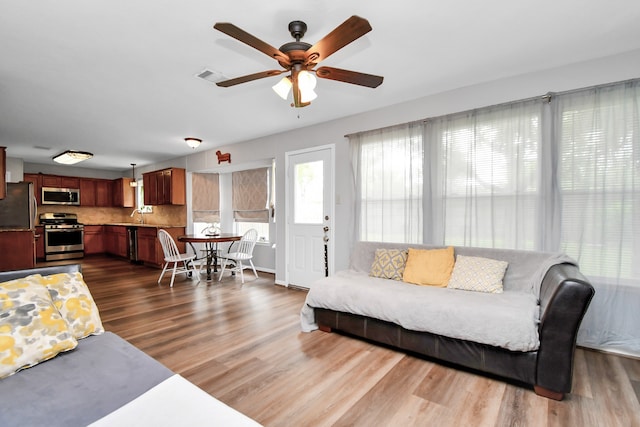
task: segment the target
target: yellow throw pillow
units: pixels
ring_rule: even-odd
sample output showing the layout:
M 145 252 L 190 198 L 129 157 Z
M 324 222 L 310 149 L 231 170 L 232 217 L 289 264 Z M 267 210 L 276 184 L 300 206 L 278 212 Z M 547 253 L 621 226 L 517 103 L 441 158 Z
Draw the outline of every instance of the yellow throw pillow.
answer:
M 409 248 L 407 261 L 403 276 L 403 281 L 414 284 L 441 287 L 446 287 L 453 269 L 455 260 L 453 247 L 449 247 L 444 249 L 419 249 Z
M 31 282 L 26 278 L 0 283 L 0 378 L 11 375 L 21 369 L 30 367 L 55 356 L 61 352 L 71 350 L 77 346 L 77 341 L 73 336 L 67 324 L 54 305 L 47 288 Z
M 97 306 L 94 301 L 88 287 L 84 281 L 81 272 L 76 272 L 72 273 L 62 273 L 45 276 L 39 276 L 38 284 L 46 286 L 56 307 L 69 326 L 75 338 L 81 339 L 91 335 L 103 334 L 104 330 Z
M 369 276 L 396 280 L 402 280 L 408 253 L 408 250 L 392 249 L 377 249 L 375 252 L 375 256 Z

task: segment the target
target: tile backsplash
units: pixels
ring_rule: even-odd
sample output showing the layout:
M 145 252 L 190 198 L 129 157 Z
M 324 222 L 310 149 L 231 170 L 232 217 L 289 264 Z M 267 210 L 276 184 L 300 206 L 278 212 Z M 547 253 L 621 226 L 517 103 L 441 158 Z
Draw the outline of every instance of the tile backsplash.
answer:
M 84 207 L 60 205 L 48 205 L 46 206 L 38 206 L 38 215 L 45 212 L 66 213 L 74 213 L 78 215 L 78 222 L 87 225 L 98 225 L 112 223 L 136 223 L 140 217 L 138 213 L 131 217 L 134 208 L 94 207 Z M 160 225 L 186 226 L 186 206 L 162 205 L 164 206 L 153 206 L 153 213 L 144 213 L 144 220 L 145 224 Z

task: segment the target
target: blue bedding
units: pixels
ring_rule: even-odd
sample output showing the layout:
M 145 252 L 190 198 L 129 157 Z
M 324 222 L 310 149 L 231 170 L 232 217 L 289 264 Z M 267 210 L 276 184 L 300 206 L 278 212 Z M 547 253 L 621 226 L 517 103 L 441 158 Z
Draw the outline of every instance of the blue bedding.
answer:
M 59 355 L 54 358 L 0 380 L 0 426 L 85 426 L 103 417 L 124 405 L 173 375 L 172 371 L 126 341 L 113 333 L 106 332 L 101 335 L 88 337 L 80 341 L 76 349 Z

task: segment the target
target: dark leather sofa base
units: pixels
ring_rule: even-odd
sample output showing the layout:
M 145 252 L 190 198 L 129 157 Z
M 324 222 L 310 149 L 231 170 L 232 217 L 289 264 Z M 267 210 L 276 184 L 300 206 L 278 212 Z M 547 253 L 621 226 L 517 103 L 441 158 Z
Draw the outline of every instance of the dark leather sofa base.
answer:
M 535 384 L 537 351 L 527 352 L 516 352 L 496 347 L 464 340 L 450 338 L 430 333 L 407 330 L 393 323 L 358 315 L 314 307 L 316 321 L 321 331 L 330 332 L 337 331 L 383 344 L 402 350 L 442 361 L 446 365 L 456 365 L 475 371 L 510 380 L 518 385 L 529 385 L 540 396 L 556 400 L 563 400 L 564 393 L 546 389 Z

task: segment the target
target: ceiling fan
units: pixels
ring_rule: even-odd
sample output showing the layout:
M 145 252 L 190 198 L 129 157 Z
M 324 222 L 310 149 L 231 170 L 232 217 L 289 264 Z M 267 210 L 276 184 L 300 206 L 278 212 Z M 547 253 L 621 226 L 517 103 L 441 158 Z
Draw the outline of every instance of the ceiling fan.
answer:
M 315 79 L 312 75 L 322 78 L 374 88 L 378 87 L 383 81 L 383 77 L 354 71 L 324 66 L 314 69 L 317 64 L 348 44 L 372 30 L 372 28 L 367 20 L 354 15 L 341 24 L 314 45 L 301 41 L 307 30 L 307 25 L 301 21 L 293 21 L 289 23 L 288 29 L 295 41 L 285 43 L 278 49 L 259 39 L 230 23 L 215 23 L 214 28 L 260 51 L 274 59 L 279 63 L 283 70 L 270 70 L 247 75 L 215 83 L 221 87 L 227 87 L 263 78 L 279 75 L 283 73 L 290 72 L 288 76 L 284 77 L 273 89 L 286 100 L 290 88 L 293 92 L 293 101 L 292 106 L 298 108 L 307 106 L 315 96 Z

